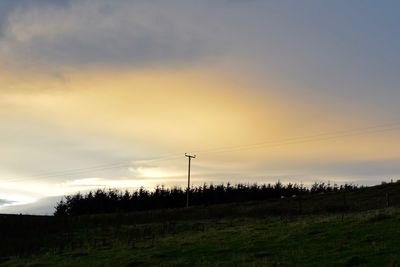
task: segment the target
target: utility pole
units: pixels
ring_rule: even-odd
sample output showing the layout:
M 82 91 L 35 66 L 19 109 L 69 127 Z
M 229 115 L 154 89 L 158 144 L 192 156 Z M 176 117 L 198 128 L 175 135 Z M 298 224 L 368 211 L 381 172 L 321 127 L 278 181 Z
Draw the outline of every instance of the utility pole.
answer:
M 192 158 L 196 158 L 196 155 L 190 155 L 186 153 L 185 152 L 185 157 L 189 158 L 188 159 L 188 180 L 187 191 L 187 195 L 186 208 L 190 207 L 189 206 L 189 198 L 190 186 L 190 182 L 191 166 L 191 160 Z

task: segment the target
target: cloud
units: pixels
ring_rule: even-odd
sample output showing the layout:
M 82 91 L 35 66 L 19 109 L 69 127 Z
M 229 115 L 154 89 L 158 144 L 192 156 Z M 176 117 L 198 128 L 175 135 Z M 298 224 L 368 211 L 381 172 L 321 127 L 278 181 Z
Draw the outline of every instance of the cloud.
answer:
M 63 6 L 46 3 L 52 1 L 44 1 L 39 5 L 26 4 L 18 9 L 9 3 L 7 7 L 8 13 L 2 15 L 3 19 L 2 36 L 0 43 L 0 57 L 10 65 L 37 67 L 60 67 L 82 65 L 89 65 L 96 66 L 107 65 L 128 66 L 132 67 L 164 64 L 171 65 L 194 62 L 211 51 L 207 44 L 206 32 L 198 25 L 189 19 L 197 16 L 205 10 L 197 11 L 198 5 L 189 5 L 179 1 L 174 1 L 170 3 L 160 2 L 148 4 L 143 1 L 117 1 L 112 4 L 108 1 L 81 1 L 65 2 Z
M 35 7 L 38 8 L 42 8 L 47 6 L 58 7 L 66 7 L 70 4 L 71 0 L 61 0 L 57 1 L 47 0 L 38 0 L 34 1 L 26 0 L 21 0 L 17 1 L 11 0 L 4 0 L 0 2 L 0 38 L 4 33 L 5 27 L 7 23 L 10 13 L 11 14 L 17 10 L 25 10 L 30 9 Z
M 49 194 L 62 194 L 71 188 L 55 186 L 64 181 L 75 181 L 74 191 L 80 186 L 125 184 L 125 177 L 151 187 L 156 177 L 174 174 L 177 179 L 164 179 L 170 184 L 185 184 L 187 167 L 184 152 L 195 152 L 198 156 L 193 166 L 194 182 L 215 181 L 263 181 L 266 174 L 273 183 L 277 177 L 310 180 L 334 176 L 336 180 L 363 178 L 371 182 L 379 175 L 393 176 L 400 173 L 397 162 L 384 162 L 388 158 L 396 158 L 398 149 L 398 133 L 352 138 L 324 143 L 304 144 L 209 156 L 196 153 L 207 148 L 227 147 L 337 131 L 397 121 L 399 92 L 398 83 L 398 21 L 397 8 L 382 5 L 379 9 L 356 2 L 338 1 L 330 3 L 285 1 L 137 0 L 76 0 L 66 1 L 38 0 L 0 1 L 0 144 L 3 153 L 0 157 L 2 186 L 20 195 L 11 199 L 1 191 L 1 197 L 17 201 L 27 194 L 34 200 Z M 135 166 L 131 169 L 112 169 L 33 180 L 32 174 L 77 169 L 111 163 L 145 159 L 173 152 L 182 153 L 177 162 Z M 8 179 L 28 176 L 27 182 L 6 184 Z M 337 157 L 351 163 L 333 162 Z M 350 162 L 357 157 L 359 163 Z M 244 163 L 254 162 L 255 166 Z
M 0 207 L 0 213 L 8 213 L 17 214 L 22 213 L 22 214 L 45 215 L 52 215 L 54 212 L 54 208 L 58 202 L 62 199 L 62 196 L 57 196 L 53 197 L 43 198 L 31 203 L 16 205 L 9 205 L 2 207 Z
M 0 206 L 7 204 L 11 204 L 14 202 L 6 199 L 0 199 Z

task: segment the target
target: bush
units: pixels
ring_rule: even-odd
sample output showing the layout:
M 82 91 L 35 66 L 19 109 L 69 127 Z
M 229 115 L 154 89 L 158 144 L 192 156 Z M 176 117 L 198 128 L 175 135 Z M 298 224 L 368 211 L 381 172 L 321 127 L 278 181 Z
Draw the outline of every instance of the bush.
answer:
M 70 196 L 66 196 L 59 202 L 55 208 L 55 216 L 77 215 L 121 212 L 140 211 L 159 209 L 184 207 L 186 204 L 186 195 L 187 191 L 177 187 L 169 188 L 156 186 L 155 190 L 151 191 L 141 188 L 133 192 L 122 192 L 115 189 L 100 189 L 83 194 L 79 193 Z M 191 206 L 219 204 L 226 203 L 260 200 L 277 199 L 283 197 L 297 196 L 309 194 L 318 194 L 326 192 L 345 191 L 357 189 L 355 185 L 346 185 L 338 187 L 323 183 L 315 183 L 311 188 L 307 188 L 302 185 L 293 184 L 284 185 L 278 181 L 275 185 L 267 184 L 260 185 L 254 184 L 238 184 L 234 186 L 229 184 L 211 185 L 204 184 L 204 186 L 194 187 L 189 190 Z M 330 207 L 326 209 L 336 209 L 339 207 Z

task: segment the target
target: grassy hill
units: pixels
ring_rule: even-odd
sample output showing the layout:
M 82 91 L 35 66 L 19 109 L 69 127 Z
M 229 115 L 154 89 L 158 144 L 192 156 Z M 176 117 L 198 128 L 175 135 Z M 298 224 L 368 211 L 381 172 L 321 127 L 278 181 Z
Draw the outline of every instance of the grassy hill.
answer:
M 288 198 L 271 201 L 254 202 L 144 212 L 79 216 L 75 217 L 15 216 L 6 215 L 0 216 L 0 266 L 198 266 L 400 266 L 400 208 L 400 184 L 393 183 L 372 187 L 364 188 L 354 192 L 324 194 L 298 198 Z

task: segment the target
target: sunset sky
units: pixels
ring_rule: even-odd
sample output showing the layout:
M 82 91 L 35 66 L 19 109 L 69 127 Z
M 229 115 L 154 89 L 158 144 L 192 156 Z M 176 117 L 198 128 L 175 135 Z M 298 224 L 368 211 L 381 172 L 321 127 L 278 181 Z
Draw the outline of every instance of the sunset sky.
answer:
M 370 185 L 400 178 L 400 52 L 400 1 L 346 0 L 329 1 L 287 0 L 81 0 L 1 0 L 0 8 L 0 213 L 50 213 L 61 195 L 98 188 L 153 188 L 157 185 L 184 186 L 187 178 L 187 160 L 183 153 L 197 154 L 192 166 L 193 184 L 212 183 L 273 183 L 277 181 L 308 184 L 317 181 Z

